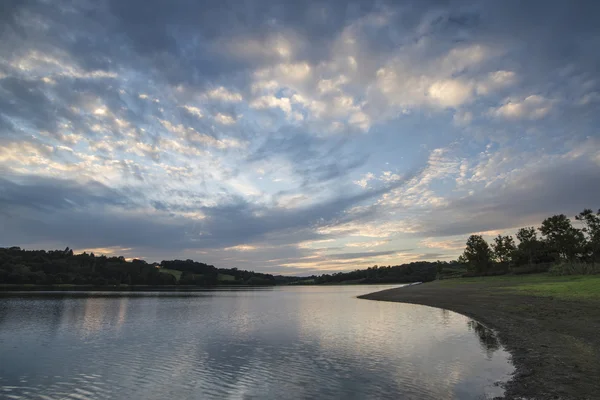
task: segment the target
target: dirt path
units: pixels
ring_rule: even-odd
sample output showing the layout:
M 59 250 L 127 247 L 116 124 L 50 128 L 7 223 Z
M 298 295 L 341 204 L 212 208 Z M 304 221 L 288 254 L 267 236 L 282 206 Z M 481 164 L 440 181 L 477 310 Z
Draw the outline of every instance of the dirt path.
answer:
M 359 297 L 365 299 L 420 304 L 447 309 L 469 316 L 498 331 L 501 342 L 511 354 L 516 371 L 506 388 L 506 399 L 600 399 L 600 303 L 596 301 L 567 301 L 558 299 L 517 294 L 503 288 L 515 282 L 478 282 L 450 286 L 442 280 L 420 285 L 387 290 Z

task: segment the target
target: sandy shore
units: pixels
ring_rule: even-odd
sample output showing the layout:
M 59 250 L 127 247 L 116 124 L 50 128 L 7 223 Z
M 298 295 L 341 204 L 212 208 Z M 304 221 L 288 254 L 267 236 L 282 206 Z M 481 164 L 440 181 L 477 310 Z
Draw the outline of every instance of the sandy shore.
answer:
M 511 353 L 516 372 L 506 387 L 506 399 L 600 399 L 600 305 L 597 301 L 571 300 L 560 300 L 549 297 L 532 296 L 505 289 L 510 283 L 490 279 L 489 281 L 475 281 L 463 284 L 437 281 L 420 285 L 386 290 L 361 296 L 363 299 L 421 304 L 451 310 L 471 317 L 496 330 L 503 345 Z

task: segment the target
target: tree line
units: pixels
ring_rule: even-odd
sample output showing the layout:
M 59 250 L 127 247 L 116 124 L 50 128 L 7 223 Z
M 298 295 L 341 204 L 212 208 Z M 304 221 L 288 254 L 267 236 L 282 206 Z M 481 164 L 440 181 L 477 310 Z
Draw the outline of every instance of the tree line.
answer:
M 189 285 L 210 286 L 223 284 L 232 285 L 275 285 L 275 280 L 273 275 L 240 270 L 236 268 L 226 269 L 190 260 L 174 260 L 151 264 L 139 259 L 127 260 L 123 256 L 117 257 L 97 256 L 91 253 L 74 254 L 72 249 L 46 251 L 42 250 L 25 250 L 18 247 L 0 248 L 0 284 L 73 285 L 92 285 L 96 286 L 115 285 Z
M 532 227 L 525 227 L 518 230 L 514 238 L 510 235 L 497 235 L 490 245 L 481 235 L 472 235 L 468 238 L 465 250 L 458 260 L 462 264 L 466 265 L 470 275 L 490 275 L 511 272 L 519 273 L 540 272 L 547 270 L 551 265 L 559 263 L 575 263 L 590 264 L 600 262 L 600 210 L 595 213 L 590 209 L 586 209 L 574 217 L 581 227 L 575 227 L 570 219 L 564 213 L 546 218 L 538 228 Z
M 393 266 L 381 266 L 375 265 L 366 269 L 359 269 L 347 272 L 339 272 L 332 274 L 313 275 L 308 277 L 289 277 L 286 283 L 297 284 L 359 284 L 382 283 L 399 283 L 426 282 L 434 280 L 440 270 L 444 269 L 461 268 L 457 261 L 448 262 L 444 261 L 429 262 L 425 261 L 419 261 Z M 276 277 L 277 280 L 283 277 Z

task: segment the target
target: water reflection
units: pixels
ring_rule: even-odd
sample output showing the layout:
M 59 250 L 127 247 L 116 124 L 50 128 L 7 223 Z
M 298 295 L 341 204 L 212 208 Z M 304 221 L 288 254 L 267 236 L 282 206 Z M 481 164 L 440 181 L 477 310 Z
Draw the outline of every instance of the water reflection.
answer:
M 491 358 L 494 352 L 500 349 L 500 343 L 496 333 L 492 329 L 488 328 L 484 325 L 474 320 L 469 320 L 467 324 L 470 330 L 474 331 L 479 339 L 480 343 L 482 347 L 486 352 L 488 358 Z
M 119 307 L 116 325 L 117 329 L 121 328 L 126 319 L 128 306 L 128 297 L 121 297 L 119 303 Z
M 466 317 L 451 312 L 415 305 L 366 301 L 353 297 L 378 288 L 342 287 L 297 287 L 264 291 L 221 291 L 151 295 L 58 295 L 54 292 L 46 297 L 0 297 L 0 398 L 9 387 L 11 396 L 25 399 L 42 397 L 53 398 L 201 399 L 206 398 L 416 398 L 431 399 L 454 398 L 477 398 L 484 394 L 495 396 L 502 392 L 492 384 L 512 371 L 505 353 L 499 346 L 483 351 L 473 332 L 482 340 L 489 334 Z

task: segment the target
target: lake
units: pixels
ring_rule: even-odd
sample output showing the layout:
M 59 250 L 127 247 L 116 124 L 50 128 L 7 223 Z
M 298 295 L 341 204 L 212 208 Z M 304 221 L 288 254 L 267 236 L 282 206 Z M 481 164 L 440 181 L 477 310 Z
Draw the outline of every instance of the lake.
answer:
M 0 398 L 5 399 L 286 399 L 476 399 L 501 395 L 504 391 L 498 382 L 507 380 L 513 371 L 508 354 L 498 343 L 494 333 L 467 317 L 446 310 L 416 305 L 360 300 L 356 296 L 395 286 L 315 286 L 181 292 L 88 292 L 0 293 Z

